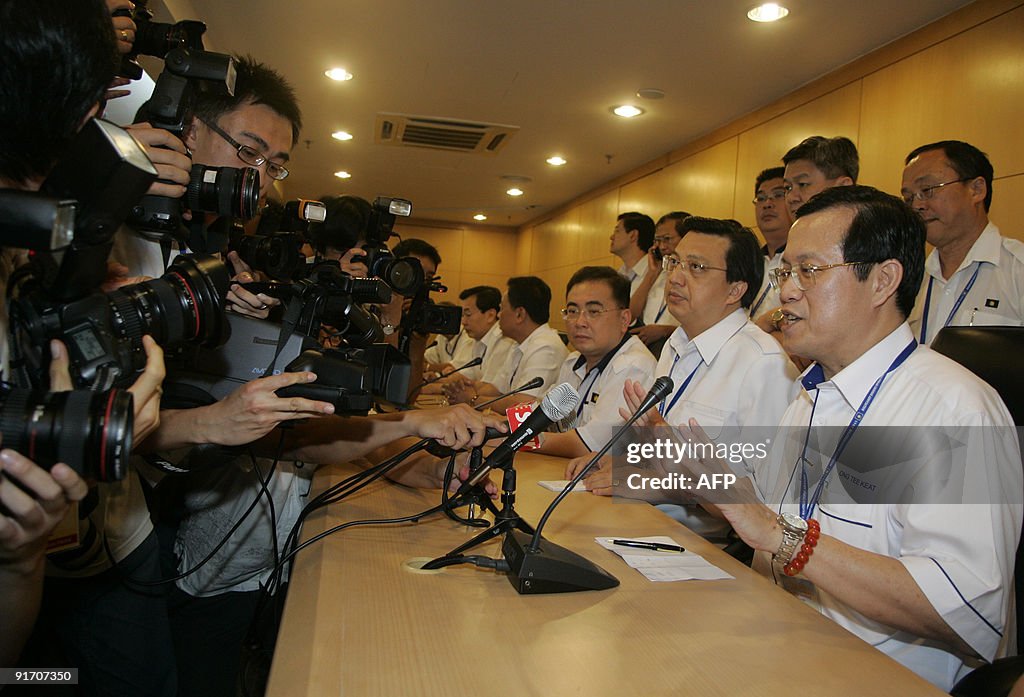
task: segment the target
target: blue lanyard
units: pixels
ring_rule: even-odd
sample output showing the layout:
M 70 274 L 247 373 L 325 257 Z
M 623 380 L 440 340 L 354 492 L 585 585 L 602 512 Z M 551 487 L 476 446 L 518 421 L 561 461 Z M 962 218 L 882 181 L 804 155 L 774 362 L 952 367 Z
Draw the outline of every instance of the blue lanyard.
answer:
M 701 360 L 678 389 L 667 406 L 664 399 L 659 405 L 659 412 L 663 417 L 671 411 L 682 395 L 703 363 Z M 674 359 L 669 374 L 671 376 L 680 358 L 678 353 Z
M 944 327 L 948 326 L 959 309 L 977 279 L 982 263 L 977 261 L 978 265 L 950 312 L 943 326 Z M 929 274 L 929 280 L 923 312 L 921 325 L 920 342 L 922 344 L 926 343 L 928 314 L 929 314 L 930 302 L 933 285 L 934 277 Z
M 657 324 L 665 312 L 667 307 L 667 303 L 663 302 L 658 312 L 655 317 L 654 324 Z
M 761 305 L 764 301 L 771 288 L 771 284 L 769 283 L 764 290 L 759 298 L 753 306 L 748 315 L 749 318 L 754 319 L 757 311 Z
M 908 358 L 917 347 L 917 340 L 912 340 L 896 358 L 883 374 L 875 382 L 841 436 L 835 450 L 832 455 L 815 488 L 812 499 L 808 500 L 809 485 L 805 466 L 807 445 L 817 399 L 816 394 L 802 454 L 797 464 L 801 467 L 800 516 L 806 520 L 812 516 L 817 505 L 825 484 L 835 465 L 856 431 L 874 400 L 885 378 Z

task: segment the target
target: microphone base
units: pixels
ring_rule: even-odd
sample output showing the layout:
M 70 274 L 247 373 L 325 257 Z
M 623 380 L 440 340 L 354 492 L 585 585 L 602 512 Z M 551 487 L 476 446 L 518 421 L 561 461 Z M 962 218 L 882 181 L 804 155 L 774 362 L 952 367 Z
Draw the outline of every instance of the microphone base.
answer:
M 619 580 L 588 559 L 542 538 L 539 551 L 533 552 L 527 551 L 532 535 L 513 530 L 506 535 L 502 548 L 503 555 L 510 567 L 508 578 L 519 594 L 537 594 L 571 592 L 590 590 L 605 590 L 619 585 Z

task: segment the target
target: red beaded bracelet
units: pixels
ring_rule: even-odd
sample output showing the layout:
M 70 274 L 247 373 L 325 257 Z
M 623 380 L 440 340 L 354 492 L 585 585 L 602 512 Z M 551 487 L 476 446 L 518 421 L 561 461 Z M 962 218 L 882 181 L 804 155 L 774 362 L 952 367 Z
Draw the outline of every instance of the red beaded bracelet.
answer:
M 804 540 L 799 550 L 794 556 L 792 560 L 783 567 L 783 572 L 788 576 L 794 576 L 801 572 L 811 557 L 820 537 L 820 523 L 812 518 L 807 520 L 808 529 L 804 536 Z

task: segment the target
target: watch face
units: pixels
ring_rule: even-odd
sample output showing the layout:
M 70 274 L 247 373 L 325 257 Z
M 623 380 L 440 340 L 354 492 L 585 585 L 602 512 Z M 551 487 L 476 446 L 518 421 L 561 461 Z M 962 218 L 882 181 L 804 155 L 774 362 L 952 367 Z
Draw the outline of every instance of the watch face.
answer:
M 781 517 L 785 526 L 800 532 L 805 532 L 808 528 L 807 522 L 799 516 L 788 512 L 781 514 Z

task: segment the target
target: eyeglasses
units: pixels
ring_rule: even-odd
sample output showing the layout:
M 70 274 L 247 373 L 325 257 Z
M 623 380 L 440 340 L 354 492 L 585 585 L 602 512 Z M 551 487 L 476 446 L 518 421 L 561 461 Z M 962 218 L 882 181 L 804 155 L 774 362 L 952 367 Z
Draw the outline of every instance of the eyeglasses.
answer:
M 819 272 L 841 267 L 868 264 L 872 264 L 876 262 L 865 262 L 853 261 L 819 266 L 807 263 L 802 263 L 792 267 L 780 267 L 770 270 L 769 280 L 774 290 L 781 290 L 782 285 L 791 278 L 799 290 L 804 291 L 815 285 L 817 276 Z
M 772 191 L 771 193 L 765 194 L 760 193 L 756 194 L 752 202 L 755 205 L 764 204 L 770 200 L 777 201 L 784 199 L 787 193 L 787 188 L 780 188 Z
M 255 167 L 259 167 L 266 163 L 266 174 L 276 180 L 283 180 L 289 175 L 289 171 L 286 167 L 271 161 L 259 151 L 249 146 L 240 143 L 215 124 L 203 119 L 205 125 L 220 136 L 237 150 L 237 156 L 245 163 Z
M 561 309 L 561 315 L 564 320 L 574 322 L 578 321 L 582 315 L 589 321 L 596 321 L 604 314 L 610 312 L 620 311 L 626 308 L 586 309 L 582 309 L 575 307 L 570 307 Z
M 930 200 L 934 197 L 936 191 L 946 186 L 953 184 L 971 181 L 973 177 L 963 178 L 928 186 L 922 187 L 920 191 L 903 194 L 902 198 L 908 205 L 912 205 L 915 200 L 923 201 Z
M 678 239 L 671 236 L 655 236 L 653 239 L 655 243 L 665 243 L 673 240 L 674 239 Z
M 709 270 L 717 270 L 727 272 L 727 268 L 715 267 L 697 262 L 684 262 L 674 255 L 664 256 L 662 263 L 662 267 L 665 272 L 672 273 L 679 267 L 690 276 L 694 278 L 702 276 Z

